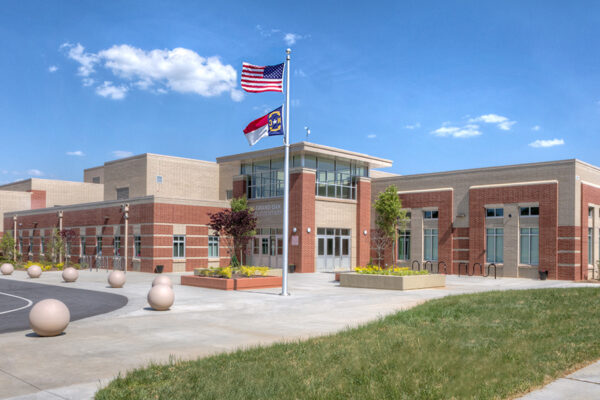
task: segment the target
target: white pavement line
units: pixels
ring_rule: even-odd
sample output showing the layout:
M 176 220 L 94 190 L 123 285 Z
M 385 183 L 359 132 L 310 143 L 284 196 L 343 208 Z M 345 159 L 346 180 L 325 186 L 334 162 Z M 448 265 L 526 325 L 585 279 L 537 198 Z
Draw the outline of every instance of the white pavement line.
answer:
M 11 310 L 0 312 L 0 315 L 9 313 L 17 311 L 30 307 L 33 303 L 32 301 L 26 298 L 10 294 L 2 292 L 0 292 L 0 295 L 4 295 L 17 298 L 21 300 L 23 300 L 27 302 L 28 304 L 22 307 Z

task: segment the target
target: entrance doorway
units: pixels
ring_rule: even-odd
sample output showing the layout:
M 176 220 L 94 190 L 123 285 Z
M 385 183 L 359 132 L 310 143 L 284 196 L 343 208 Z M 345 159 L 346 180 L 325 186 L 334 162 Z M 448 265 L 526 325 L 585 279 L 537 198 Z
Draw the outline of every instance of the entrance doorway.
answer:
M 281 268 L 283 260 L 283 239 L 281 229 L 270 228 L 264 228 L 257 230 L 257 234 L 252 240 L 253 248 L 251 260 L 251 264 L 255 266 L 267 266 L 270 268 Z
M 316 270 L 319 272 L 339 270 L 350 270 L 351 264 L 351 257 L 350 250 L 351 240 L 350 229 L 334 228 L 317 228 L 317 261 Z

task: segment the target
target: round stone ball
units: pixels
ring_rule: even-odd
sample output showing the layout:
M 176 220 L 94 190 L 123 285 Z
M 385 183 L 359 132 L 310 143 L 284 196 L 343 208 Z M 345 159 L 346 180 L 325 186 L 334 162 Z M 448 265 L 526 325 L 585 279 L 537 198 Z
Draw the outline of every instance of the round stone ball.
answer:
M 158 311 L 163 311 L 167 310 L 171 307 L 174 302 L 174 293 L 172 288 L 166 285 L 158 284 L 160 285 L 153 286 L 149 292 L 147 298 L 149 305 L 154 309 Z
M 8 263 L 4 263 L 0 268 L 0 272 L 4 275 L 10 275 L 12 274 L 14 270 L 14 266 L 12 264 Z
M 70 321 L 70 312 L 66 305 L 61 301 L 54 299 L 45 299 L 35 304 L 32 308 L 29 314 L 29 320 L 31 329 L 40 336 L 55 336 L 61 334 L 66 328 Z
M 76 268 L 70 267 L 68 267 L 64 269 L 62 273 L 62 277 L 65 282 L 74 282 L 78 279 L 79 275 L 79 273 Z
M 159 285 L 164 285 L 168 286 L 172 288 L 173 286 L 173 284 L 171 280 L 168 276 L 164 275 L 159 275 L 154 279 L 152 283 L 152 287 Z
M 28 276 L 31 278 L 38 278 L 41 276 L 42 272 L 42 270 L 40 266 L 35 264 L 28 267 L 27 272 Z
M 118 270 L 114 270 L 109 274 L 108 278 L 108 282 L 112 288 L 122 288 L 126 281 L 126 277 L 123 271 Z

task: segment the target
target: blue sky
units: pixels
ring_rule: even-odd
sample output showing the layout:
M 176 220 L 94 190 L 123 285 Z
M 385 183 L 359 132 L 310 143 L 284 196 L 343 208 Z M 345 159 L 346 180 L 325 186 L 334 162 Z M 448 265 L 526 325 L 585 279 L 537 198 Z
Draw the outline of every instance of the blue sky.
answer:
M 0 61 L 0 132 L 2 139 L 1 183 L 34 176 L 81 181 L 83 169 L 129 154 L 149 152 L 209 160 L 219 156 L 251 150 L 241 132 L 250 121 L 284 102 L 282 93 L 241 94 L 239 82 L 242 61 L 263 65 L 283 62 L 286 47 L 292 47 L 292 143 L 305 139 L 304 126 L 311 127 L 310 141 L 392 159 L 395 165 L 389 171 L 405 174 L 570 158 L 578 158 L 600 166 L 600 2 L 519 1 L 396 1 L 363 3 L 354 7 L 342 2 L 286 2 L 28 1 L 6 1 L 0 14 L 1 56 Z M 252 150 L 281 145 L 281 138 L 264 138 Z

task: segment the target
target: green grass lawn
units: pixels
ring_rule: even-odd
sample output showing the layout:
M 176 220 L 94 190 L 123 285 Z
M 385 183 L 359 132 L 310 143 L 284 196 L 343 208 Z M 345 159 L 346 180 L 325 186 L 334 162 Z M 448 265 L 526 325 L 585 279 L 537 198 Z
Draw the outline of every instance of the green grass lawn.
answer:
M 96 394 L 96 400 L 109 399 L 363 399 L 509 398 L 549 382 L 600 357 L 600 288 L 578 288 L 496 292 L 446 297 L 341 333 L 304 341 L 243 350 L 188 362 L 174 362 L 168 365 L 153 365 L 117 379 Z

